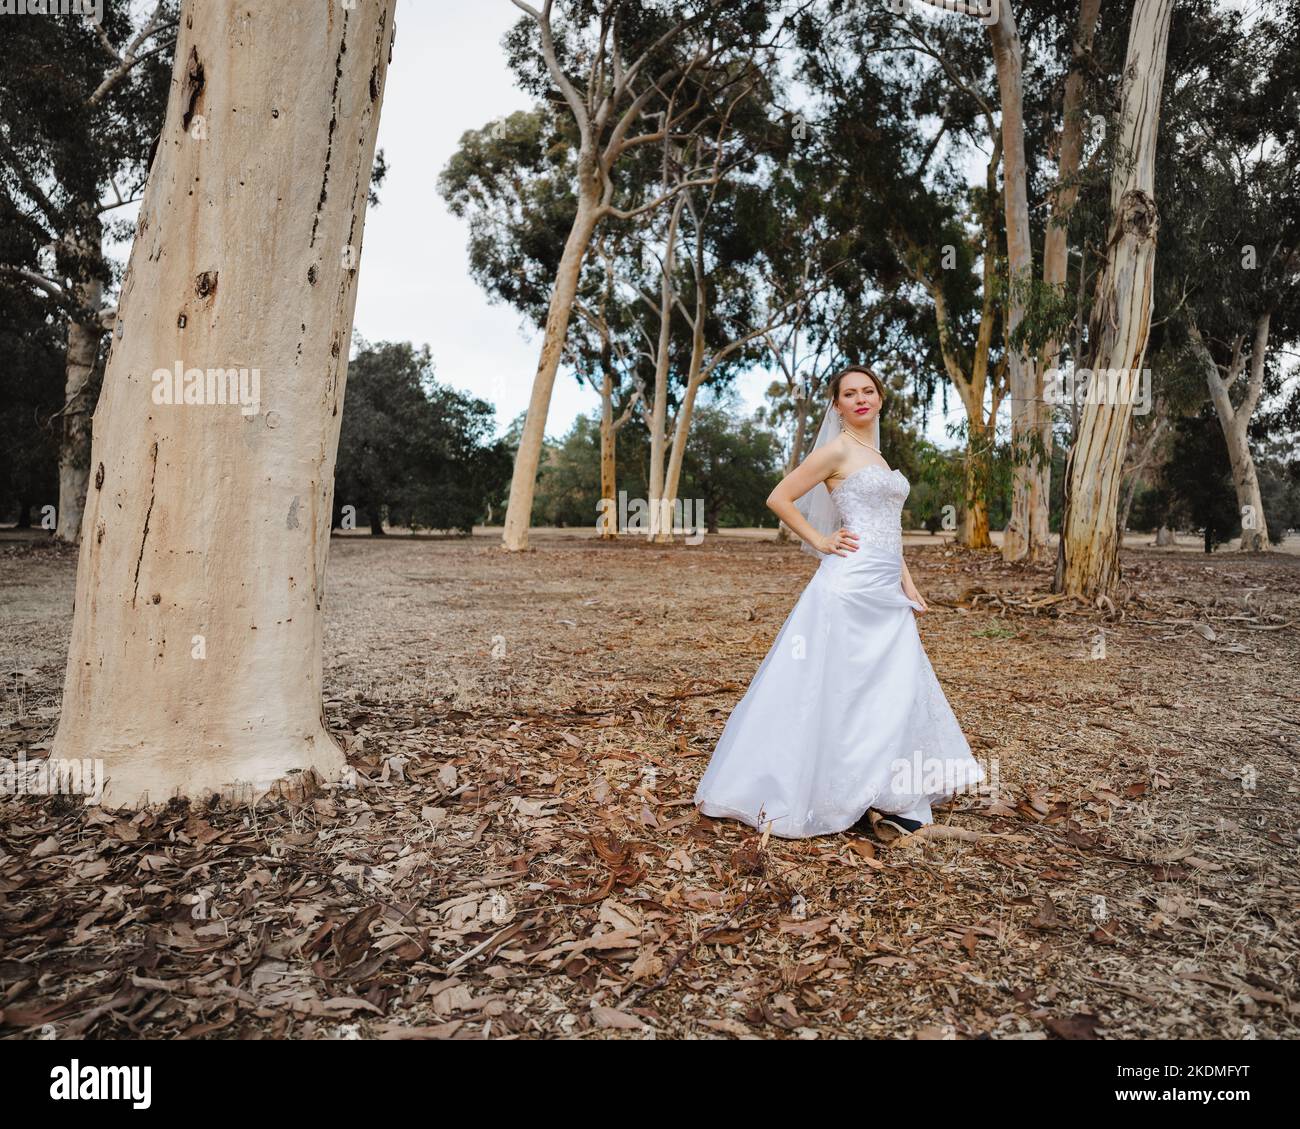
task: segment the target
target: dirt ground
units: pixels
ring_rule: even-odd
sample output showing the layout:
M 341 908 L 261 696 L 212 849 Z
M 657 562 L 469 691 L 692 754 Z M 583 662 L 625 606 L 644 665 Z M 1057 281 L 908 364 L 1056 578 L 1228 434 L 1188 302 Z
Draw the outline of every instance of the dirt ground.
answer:
M 923 643 L 993 789 L 959 799 L 926 834 L 885 841 L 869 833 L 767 841 L 740 823 L 699 817 L 691 797 L 721 728 L 817 562 L 763 537 L 710 537 L 697 547 L 538 534 L 531 553 L 507 556 L 487 533 L 469 540 L 345 537 L 331 547 L 325 652 L 326 711 L 356 778 L 250 808 L 218 803 L 116 815 L 68 798 L 0 798 L 0 1036 L 407 1038 L 1295 1038 L 1300 1017 L 1296 928 L 1300 715 L 1300 557 L 1125 548 L 1125 593 L 1113 610 L 1047 600 L 1047 571 L 910 537 L 905 553 L 932 610 L 920 619 Z M 45 756 L 58 714 L 76 555 L 44 542 L 0 538 L 0 756 Z

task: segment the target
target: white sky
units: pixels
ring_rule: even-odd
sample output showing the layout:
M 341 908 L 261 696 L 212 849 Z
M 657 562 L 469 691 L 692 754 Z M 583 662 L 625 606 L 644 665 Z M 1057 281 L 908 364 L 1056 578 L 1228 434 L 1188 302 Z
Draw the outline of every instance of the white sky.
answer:
M 397 40 L 387 82 L 379 138 L 389 169 L 377 208 L 368 210 L 354 327 L 369 341 L 406 341 L 430 346 L 438 380 L 495 404 L 499 430 L 527 406 L 542 335 L 508 306 L 491 304 L 467 271 L 467 226 L 450 214 L 435 187 L 438 175 L 457 148 L 461 133 L 529 105 L 506 66 L 501 40 L 520 12 L 509 0 L 397 0 Z M 567 431 L 576 415 L 597 409 L 598 396 L 562 368 L 555 382 L 546 433 L 555 438 Z M 925 435 L 942 446 L 952 446 L 945 427 L 964 418 L 954 391 L 945 416 L 938 396 L 932 403 Z M 773 374 L 755 370 L 736 379 L 734 386 L 748 411 L 760 407 Z M 1223 6 L 1244 9 L 1252 17 L 1271 0 L 1218 0 Z M 109 253 L 124 263 L 130 246 L 114 245 Z M 115 219 L 134 219 L 136 206 L 113 213 Z
M 378 207 L 368 210 L 354 327 L 369 341 L 406 341 L 430 346 L 438 380 L 495 404 L 499 430 L 527 406 L 542 335 L 509 306 L 491 303 L 468 274 L 466 224 L 452 216 L 435 188 L 438 175 L 457 148 L 461 134 L 530 104 L 506 66 L 501 40 L 520 12 L 509 0 L 398 0 L 396 44 L 388 77 L 378 141 L 389 167 Z M 556 438 L 568 430 L 575 416 L 598 408 L 598 396 L 562 367 L 556 381 L 547 422 L 547 434 Z M 945 426 L 964 417 L 958 397 L 952 393 L 946 417 L 937 396 L 932 403 L 926 435 L 943 446 L 952 446 Z M 748 411 L 760 407 L 773 374 L 758 369 L 736 379 L 734 386 Z M 1222 6 L 1244 9 L 1253 18 L 1269 0 L 1218 0 Z M 124 262 L 129 247 L 117 245 L 111 251 Z M 134 207 L 113 214 L 116 219 L 133 218 Z
M 396 42 L 386 87 L 379 137 L 389 170 L 380 192 L 381 206 L 368 210 L 360 272 L 355 327 L 367 340 L 406 340 L 431 346 L 438 380 L 495 403 L 499 428 L 527 407 L 542 335 L 507 305 L 492 305 L 468 273 L 466 224 L 452 216 L 435 188 L 438 175 L 457 148 L 462 132 L 529 105 L 529 98 L 515 86 L 500 41 L 520 12 L 509 0 L 398 0 Z M 547 423 L 548 436 L 565 433 L 576 414 L 597 408 L 598 396 L 562 368 L 556 381 Z M 771 375 L 757 370 L 738 379 L 736 387 L 749 410 L 761 406 Z M 936 400 L 929 430 L 931 437 L 947 445 Z M 953 419 L 962 413 L 956 396 L 950 398 Z

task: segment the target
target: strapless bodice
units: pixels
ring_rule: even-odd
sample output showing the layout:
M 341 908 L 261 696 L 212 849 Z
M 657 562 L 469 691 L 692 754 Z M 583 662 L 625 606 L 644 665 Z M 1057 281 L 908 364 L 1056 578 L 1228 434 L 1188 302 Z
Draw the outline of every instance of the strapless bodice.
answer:
M 875 464 L 869 464 L 851 473 L 830 492 L 844 527 L 859 535 L 859 550 L 875 547 L 902 552 L 901 520 L 902 510 L 910 489 L 908 481 L 900 471 L 887 469 Z

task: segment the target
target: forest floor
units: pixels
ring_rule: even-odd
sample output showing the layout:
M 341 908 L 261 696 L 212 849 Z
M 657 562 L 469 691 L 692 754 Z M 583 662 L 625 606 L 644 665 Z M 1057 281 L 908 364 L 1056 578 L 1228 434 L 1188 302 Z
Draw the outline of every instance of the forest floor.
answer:
M 816 564 L 794 547 L 756 538 L 708 538 L 698 547 L 536 535 L 533 553 L 505 555 L 487 535 L 467 540 L 336 538 L 331 553 L 325 648 L 326 711 L 356 778 L 250 808 L 222 802 L 116 815 L 71 797 L 0 797 L 0 1037 L 612 1038 L 1296 1038 L 1300 1031 L 1296 902 L 1300 889 L 1300 558 L 1125 549 L 1123 594 L 1113 610 L 1047 600 L 1048 571 L 909 537 L 907 560 L 931 607 L 918 626 L 946 694 L 995 788 L 937 813 L 937 831 L 886 841 L 857 832 L 788 841 L 696 813 L 691 797 L 723 725 Z M 74 585 L 75 553 L 33 539 L 0 540 L 0 757 L 45 757 L 57 718 Z

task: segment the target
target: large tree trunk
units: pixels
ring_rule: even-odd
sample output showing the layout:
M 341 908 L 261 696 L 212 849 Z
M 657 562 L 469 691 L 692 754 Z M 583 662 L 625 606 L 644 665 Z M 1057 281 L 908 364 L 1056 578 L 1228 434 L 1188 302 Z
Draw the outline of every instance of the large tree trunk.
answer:
M 108 778 L 103 801 L 117 807 L 218 793 L 251 801 L 310 769 L 337 780 L 346 762 L 322 722 L 322 611 L 336 453 L 356 290 L 355 249 L 360 246 L 396 0 L 368 0 L 352 8 L 323 4 L 312 19 L 283 0 L 185 0 L 179 20 L 174 75 L 165 124 L 141 209 L 94 430 L 91 478 L 79 564 L 72 635 L 55 756 L 103 758 Z M 214 396 L 221 380 L 186 381 L 200 402 L 166 403 L 164 376 L 181 369 L 248 369 L 248 394 L 232 404 Z M 196 113 L 211 123 L 205 141 L 186 133 Z
M 1082 156 L 1084 132 L 1085 63 L 1095 36 L 1101 0 L 1081 0 L 1079 20 L 1072 49 L 1072 64 L 1064 85 L 1061 132 L 1059 142 L 1057 182 L 1050 195 L 1050 216 L 1044 238 L 1043 283 L 1063 296 L 1068 275 L 1069 220 L 1078 196 L 1078 177 Z M 1050 550 L 1051 457 L 1053 448 L 1053 407 L 1044 396 L 1047 370 L 1060 365 L 1060 341 L 1050 339 L 1036 360 L 1034 422 L 1038 445 L 1047 456 L 1029 480 L 1029 557 L 1035 561 L 1046 560 Z
M 1220 378 L 1217 366 L 1193 321 L 1190 328 L 1194 349 L 1202 361 L 1211 397 L 1224 435 L 1242 522 L 1240 551 L 1261 552 L 1269 550 L 1267 525 L 1257 473 L 1248 439 L 1248 428 L 1263 387 L 1267 346 L 1270 332 L 1271 310 L 1257 317 L 1249 362 L 1250 372 L 1241 403 L 1234 408 L 1229 392 L 1245 370 L 1246 362 L 1239 342 L 1225 377 Z
M 1106 266 L 1100 278 L 1090 320 L 1090 362 L 1094 383 L 1104 383 L 1106 372 L 1119 370 L 1120 387 L 1115 395 L 1092 393 L 1085 404 L 1066 470 L 1066 502 L 1053 590 L 1089 599 L 1113 592 L 1119 579 L 1118 506 L 1123 461 L 1150 325 L 1158 218 L 1154 197 L 1154 162 L 1166 50 L 1173 0 L 1137 0 L 1133 13 L 1124 73 L 1119 140 L 1111 188 L 1111 228 Z
M 985 371 L 984 362 L 978 361 L 973 379 L 960 378 L 954 369 L 950 373 L 967 414 L 967 442 L 963 462 L 963 501 L 956 539 L 959 544 L 972 549 L 987 549 L 993 547 L 989 531 L 987 494 L 990 477 L 993 434 L 996 406 L 991 416 L 986 416 L 984 405 Z M 991 333 L 991 321 L 981 327 L 981 336 Z
M 1025 318 L 1027 287 L 1031 284 L 1033 270 L 1028 203 L 1023 111 L 1022 51 L 1014 16 L 1009 4 L 1002 4 L 989 30 L 999 85 L 1003 158 L 1003 192 L 1007 245 L 1007 314 L 1004 337 L 1007 348 L 1013 461 L 1011 511 L 1004 535 L 1003 557 L 1009 561 L 1022 559 L 1030 554 L 1030 511 L 1031 481 L 1041 476 L 1043 461 L 1032 439 L 1037 433 L 1036 406 L 1042 395 L 1037 366 L 1022 348 L 1013 347 L 1011 340 Z
M 580 159 L 578 208 L 563 251 L 548 309 L 544 338 L 525 422 L 515 460 L 502 537 L 503 547 L 510 551 L 527 550 L 532 507 L 551 397 L 577 290 L 582 264 L 598 222 L 599 208 L 599 184 L 593 169 L 595 159 L 590 153 Z
M 992 547 L 989 526 L 987 499 L 991 429 L 978 415 L 969 415 L 969 441 L 964 463 L 964 503 L 957 538 L 959 543 L 970 549 L 987 549 Z

